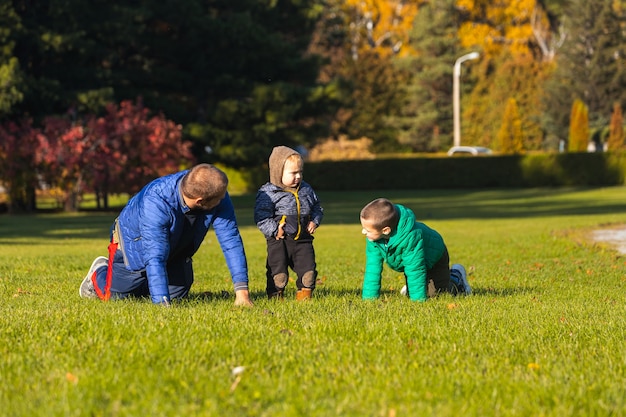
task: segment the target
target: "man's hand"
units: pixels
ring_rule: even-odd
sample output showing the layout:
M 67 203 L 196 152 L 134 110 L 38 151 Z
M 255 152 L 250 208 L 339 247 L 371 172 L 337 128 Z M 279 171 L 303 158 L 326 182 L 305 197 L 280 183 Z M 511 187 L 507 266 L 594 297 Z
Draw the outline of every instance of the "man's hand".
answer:
M 312 221 L 310 221 L 307 227 L 307 230 L 310 235 L 314 234 L 314 233 L 317 228 L 317 224 Z
M 239 290 L 235 292 L 236 298 L 234 304 L 236 306 L 251 307 L 254 305 L 253 304 L 249 297 L 249 290 Z

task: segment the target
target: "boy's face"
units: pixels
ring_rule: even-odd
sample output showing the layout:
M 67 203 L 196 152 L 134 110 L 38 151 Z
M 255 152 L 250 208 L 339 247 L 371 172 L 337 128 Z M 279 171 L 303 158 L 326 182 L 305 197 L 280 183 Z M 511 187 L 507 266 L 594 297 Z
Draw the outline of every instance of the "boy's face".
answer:
M 303 169 L 303 164 L 301 160 L 297 160 L 287 159 L 283 169 L 282 182 L 285 186 L 294 188 L 298 186 L 302 179 Z
M 379 240 L 389 234 L 391 228 L 386 227 L 381 230 L 376 229 L 373 225 L 372 221 L 361 218 L 362 232 L 366 237 L 369 241 L 375 241 Z

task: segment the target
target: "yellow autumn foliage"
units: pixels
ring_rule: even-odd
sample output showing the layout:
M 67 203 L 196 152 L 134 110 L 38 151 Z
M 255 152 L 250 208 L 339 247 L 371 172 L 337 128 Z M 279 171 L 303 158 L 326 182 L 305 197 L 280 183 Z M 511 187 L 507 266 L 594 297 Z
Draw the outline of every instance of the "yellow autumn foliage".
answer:
M 458 35 L 461 46 L 467 49 L 478 48 L 487 56 L 497 56 L 503 49 L 508 49 L 513 55 L 530 54 L 529 45 L 535 42 L 533 31 L 533 18 L 536 19 L 540 28 L 547 26 L 545 13 L 537 0 L 457 0 L 456 6 L 470 17 L 459 27 Z M 347 15 L 352 20 L 348 23 L 353 33 L 352 40 L 357 50 L 374 49 L 383 57 L 394 53 L 394 47 L 399 48 L 396 52 L 401 56 L 415 54 L 409 45 L 409 35 L 412 29 L 415 17 L 419 11 L 420 0 L 344 0 L 343 4 Z
M 345 0 L 345 6 L 349 11 L 346 15 L 353 16 L 350 27 L 360 35 L 353 38 L 353 42 L 358 42 L 357 50 L 374 49 L 383 57 L 393 54 L 396 49 L 401 56 L 409 53 L 409 36 L 418 8 L 418 0 Z
M 461 44 L 464 48 L 480 48 L 488 56 L 494 56 L 500 53 L 503 48 L 508 49 L 511 54 L 516 55 L 529 53 L 529 44 L 533 42 L 532 18 L 538 7 L 536 0 L 457 0 L 457 7 L 469 14 L 470 20 L 462 24 L 459 30 L 459 36 Z
M 504 112 L 501 126 L 498 132 L 497 137 L 500 152 L 504 154 L 519 154 L 523 153 L 524 149 L 522 126 L 522 122 L 519 116 L 518 106 L 516 100 L 513 98 L 508 98 Z
M 581 99 L 576 99 L 572 105 L 570 120 L 570 125 L 568 149 L 571 152 L 585 152 L 587 149 L 589 138 L 589 131 L 588 108 L 586 104 Z
M 623 150 L 625 146 L 624 139 L 624 134 L 623 117 L 622 110 L 621 106 L 619 102 L 615 102 L 613 110 L 610 121 L 608 143 L 608 149 L 612 151 Z

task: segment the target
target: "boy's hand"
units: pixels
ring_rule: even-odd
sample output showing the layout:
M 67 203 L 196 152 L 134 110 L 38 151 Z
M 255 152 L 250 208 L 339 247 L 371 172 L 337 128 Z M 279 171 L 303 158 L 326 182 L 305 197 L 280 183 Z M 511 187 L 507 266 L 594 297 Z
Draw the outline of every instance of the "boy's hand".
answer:
M 276 236 L 276 240 L 283 239 L 284 237 L 284 228 L 285 224 L 286 223 L 282 222 L 278 225 L 278 228 Z
M 312 221 L 308 223 L 307 229 L 308 233 L 312 235 L 315 231 L 317 229 L 317 225 L 313 222 Z

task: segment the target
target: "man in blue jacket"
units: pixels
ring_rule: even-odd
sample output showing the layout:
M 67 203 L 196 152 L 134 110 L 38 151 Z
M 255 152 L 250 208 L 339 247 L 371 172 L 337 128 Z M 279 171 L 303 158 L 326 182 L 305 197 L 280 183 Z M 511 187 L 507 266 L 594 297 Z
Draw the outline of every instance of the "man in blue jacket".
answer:
M 232 278 L 235 292 L 235 305 L 246 306 L 253 305 L 249 297 L 247 260 L 231 200 L 227 192 L 228 178 L 222 171 L 209 164 L 199 164 L 190 169 L 156 179 L 148 184 L 137 194 L 131 198 L 112 226 L 108 258 L 102 256 L 95 259 L 79 290 L 80 296 L 84 298 L 99 298 L 103 300 L 133 296 L 150 296 L 153 303 L 168 305 L 172 299 L 187 297 L 193 280 L 192 256 L 196 253 L 210 227 L 214 229 Z

